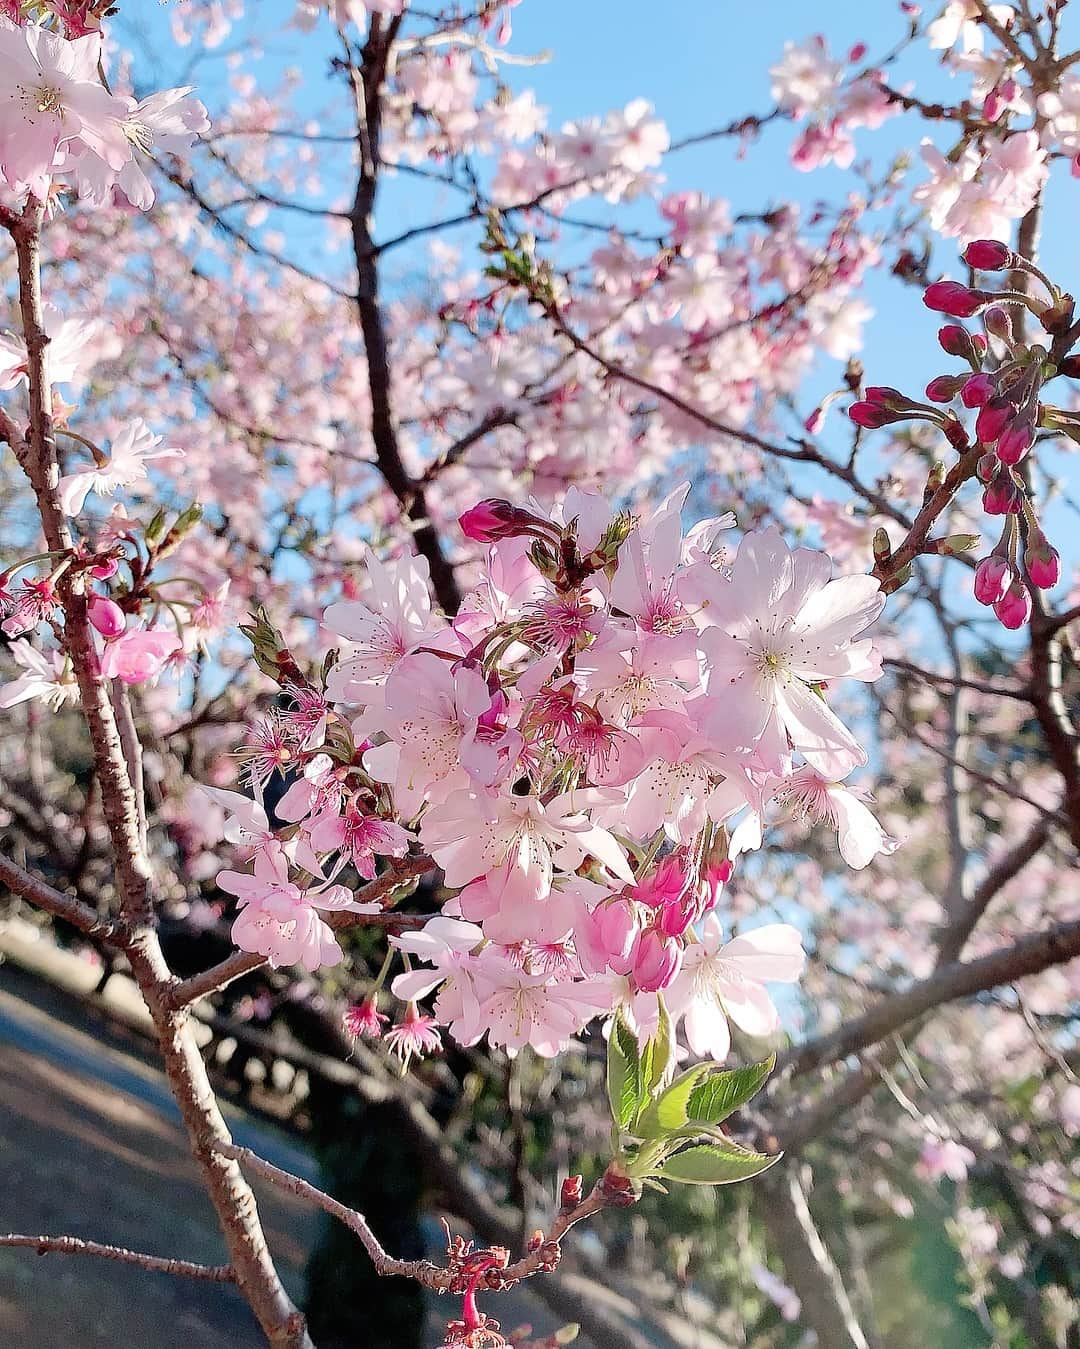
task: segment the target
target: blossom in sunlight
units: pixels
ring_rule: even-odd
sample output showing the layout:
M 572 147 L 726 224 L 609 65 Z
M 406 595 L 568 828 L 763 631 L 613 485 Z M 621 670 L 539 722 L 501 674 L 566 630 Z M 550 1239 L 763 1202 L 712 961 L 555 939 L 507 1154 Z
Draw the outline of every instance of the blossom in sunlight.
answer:
M 48 654 L 39 651 L 23 638 L 18 638 L 9 644 L 8 651 L 25 673 L 0 687 L 0 709 L 8 709 L 22 702 L 37 699 L 44 701 L 53 711 L 59 711 L 65 704 L 79 702 L 79 691 L 72 674 L 65 669 L 64 657 L 59 651 Z
M 854 640 L 878 617 L 886 599 L 873 577 L 852 575 L 833 580 L 827 556 L 804 549 L 790 551 L 776 527 L 744 537 L 728 580 L 708 564 L 696 564 L 687 574 L 682 592 L 685 602 L 697 606 L 701 648 L 707 664 L 706 695 L 696 706 L 696 722 L 707 737 L 722 746 L 757 752 L 764 765 L 775 771 L 793 748 L 822 773 L 839 779 L 867 760 L 864 750 L 815 689 L 817 685 L 843 677 L 872 681 L 881 674 L 881 662 L 869 640 Z
M 402 1020 L 384 1032 L 384 1041 L 389 1051 L 401 1061 L 403 1069 L 407 1069 L 413 1057 L 423 1057 L 438 1052 L 442 1046 L 442 1037 L 432 1016 L 420 1012 L 415 1003 L 409 1002 Z
M 49 341 L 46 349 L 48 373 L 52 383 L 81 382 L 86 372 L 86 348 L 97 336 L 102 326 L 99 320 L 83 316 L 63 316 L 55 306 L 46 304 L 43 308 L 44 326 Z M 23 337 L 12 333 L 0 333 L 0 389 L 10 389 L 28 380 L 28 356 Z
M 102 56 L 102 38 L 99 32 L 70 40 L 39 25 L 29 24 L 22 28 L 0 27 L 0 179 L 16 190 L 29 186 L 43 197 L 59 148 L 72 146 L 95 155 L 117 171 L 130 159 L 131 149 L 121 124 L 128 110 L 124 100 L 108 92 L 99 78 L 98 66 Z
M 59 486 L 60 503 L 66 515 L 74 516 L 80 513 L 90 492 L 100 496 L 110 496 L 120 488 L 145 479 L 148 473 L 147 464 L 155 460 L 182 456 L 184 451 L 175 447 L 158 448 L 164 437 L 153 434 L 142 418 L 136 418 L 112 443 L 110 454 L 101 463 L 60 478 Z
M 681 1018 L 687 1041 L 693 1053 L 723 1062 L 730 1049 L 729 1019 L 748 1035 L 760 1037 L 772 1034 L 779 1025 L 779 1015 L 765 985 L 770 982 L 794 983 L 800 977 L 806 960 L 799 931 L 788 924 L 770 924 L 749 931 L 724 944 L 719 918 L 710 914 L 704 921 L 701 940 L 687 949 L 682 970 L 667 994 L 672 1017 Z

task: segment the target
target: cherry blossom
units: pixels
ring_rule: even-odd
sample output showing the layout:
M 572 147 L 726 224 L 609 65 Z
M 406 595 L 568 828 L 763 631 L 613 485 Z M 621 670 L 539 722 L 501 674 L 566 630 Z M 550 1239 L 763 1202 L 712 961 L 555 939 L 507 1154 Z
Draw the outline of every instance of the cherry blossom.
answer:
M 164 437 L 153 434 L 142 418 L 136 418 L 113 440 L 110 454 L 94 467 L 62 477 L 59 486 L 61 504 L 66 514 L 73 517 L 81 512 L 88 495 L 92 492 L 99 496 L 108 496 L 147 477 L 149 461 L 181 456 L 184 452 L 176 447 L 158 448 Z
M 749 1036 L 768 1036 L 778 1025 L 779 1015 L 764 984 L 771 982 L 794 983 L 802 972 L 805 959 L 799 932 L 788 924 L 772 924 L 756 928 L 723 944 L 721 923 L 714 914 L 704 919 L 701 941 L 687 948 L 683 968 L 667 995 L 673 1017 L 681 1018 L 687 1041 L 694 1053 L 723 1061 L 730 1049 L 729 1019 Z
M 14 680 L 0 686 L 0 709 L 8 709 L 22 702 L 40 698 L 54 711 L 59 711 L 65 704 L 78 702 L 79 692 L 72 675 L 66 671 L 63 654 L 58 651 L 48 654 L 41 652 L 24 638 L 20 637 L 10 643 L 8 649 L 15 661 L 25 672 Z

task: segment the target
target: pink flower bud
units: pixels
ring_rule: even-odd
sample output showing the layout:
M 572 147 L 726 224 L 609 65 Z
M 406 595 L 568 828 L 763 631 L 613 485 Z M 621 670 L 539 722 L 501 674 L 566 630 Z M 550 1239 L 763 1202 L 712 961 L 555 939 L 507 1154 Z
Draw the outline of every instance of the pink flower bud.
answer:
M 956 281 L 946 280 L 930 284 L 924 293 L 924 304 L 932 310 L 956 317 L 970 317 L 978 312 L 986 303 L 990 297 L 984 292 L 970 288 Z
M 807 417 L 804 422 L 804 429 L 810 434 L 816 434 L 820 430 L 824 420 L 824 410 L 819 404 Z
M 107 639 L 118 637 L 126 629 L 126 619 L 124 613 L 114 601 L 102 595 L 92 595 L 87 603 L 87 617 L 95 629 Z
M 1011 316 L 1003 306 L 993 305 L 983 313 L 983 322 L 987 332 L 1006 343 L 1012 343 L 1014 336 Z M 985 337 L 982 344 L 985 351 Z
M 996 515 L 1018 514 L 1021 510 L 1022 492 L 1008 469 L 1002 469 L 990 482 L 984 490 L 983 499 L 983 507 L 987 514 Z
M 994 398 L 980 409 L 976 423 L 976 436 L 979 441 L 987 445 L 995 443 L 1008 423 L 1016 416 L 1016 410 L 1013 404 L 1002 398 Z
M 683 952 L 682 945 L 651 928 L 640 933 L 635 943 L 633 955 L 632 980 L 636 988 L 644 992 L 657 992 L 666 987 L 673 981 L 681 968 Z
M 551 528 L 550 524 L 502 499 L 485 499 L 459 517 L 459 524 L 466 537 L 476 542 L 489 543 L 519 535 L 538 526 Z
M 999 271 L 1015 266 L 1016 260 L 1015 256 L 1008 246 L 996 240 L 983 239 L 970 242 L 962 255 L 965 262 L 973 269 L 987 271 Z
M 972 337 L 962 326 L 955 324 L 946 324 L 938 330 L 938 340 L 941 347 L 947 354 L 967 359 L 972 349 Z
M 968 408 L 981 408 L 993 397 L 995 385 L 991 375 L 980 373 L 972 376 L 965 381 L 960 390 L 960 397 L 964 406 Z
M 1023 558 L 1024 566 L 1032 583 L 1042 590 L 1052 589 L 1060 581 L 1061 570 L 1060 557 L 1056 549 L 1051 546 L 1040 529 L 1030 537 Z
M 909 405 L 909 401 L 896 389 L 890 386 L 869 386 L 865 389 L 864 396 L 865 401 L 871 405 L 885 408 L 889 410 L 900 410 Z
M 1003 626 L 1011 630 L 1017 630 L 1029 621 L 1032 606 L 1030 594 L 1019 580 L 1014 580 L 1004 597 L 993 605 L 994 613 Z
M 639 925 L 636 907 L 632 901 L 624 898 L 618 898 L 603 903 L 594 911 L 595 931 L 608 957 L 608 964 L 616 973 L 623 974 L 628 972 L 631 954 L 639 929 Z
M 928 400 L 937 403 L 948 403 L 954 399 L 966 381 L 964 376 L 941 375 L 931 380 L 926 387 L 925 393 Z
M 976 476 L 984 485 L 989 483 L 1000 470 L 1000 462 L 992 450 L 980 456 L 976 466 Z
M 1030 450 L 1034 441 L 1034 431 L 1030 421 L 1013 421 L 1000 435 L 996 448 L 997 457 L 1003 464 L 1014 465 L 1022 461 Z
M 989 606 L 1003 599 L 1012 581 L 1012 569 L 1007 559 L 996 553 L 979 561 L 976 569 L 974 581 L 974 595 L 978 603 Z
M 854 63 L 861 61 L 866 54 L 867 50 L 867 46 L 865 42 L 858 42 L 852 46 L 848 54 L 848 58 L 849 62 Z
M 998 120 L 1005 108 L 1006 104 L 997 90 L 993 90 L 985 98 L 982 110 L 983 118 L 987 121 L 992 123 Z
M 102 580 L 108 580 L 117 573 L 119 566 L 118 558 L 113 557 L 109 557 L 97 563 L 90 567 L 90 573 L 95 579 Z
M 857 425 L 867 429 L 875 429 L 900 420 L 899 416 L 888 411 L 883 407 L 864 400 L 855 402 L 849 407 L 847 415 Z
M 985 356 L 988 346 L 986 337 L 981 333 L 972 333 L 971 338 L 975 353 L 978 358 Z

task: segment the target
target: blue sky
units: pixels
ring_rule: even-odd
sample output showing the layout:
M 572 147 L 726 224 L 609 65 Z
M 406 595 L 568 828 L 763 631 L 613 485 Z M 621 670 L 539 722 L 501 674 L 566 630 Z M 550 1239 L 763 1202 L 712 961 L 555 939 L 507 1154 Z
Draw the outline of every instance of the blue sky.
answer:
M 650 99 L 676 139 L 771 107 L 768 67 L 780 56 L 785 39 L 801 40 L 822 31 L 832 53 L 841 57 L 856 41 L 867 44 L 868 60 L 883 57 L 903 36 L 907 24 L 894 0 L 761 0 L 753 6 L 731 0 L 627 0 L 526 0 L 514 10 L 512 52 L 551 52 L 552 60 L 534 67 L 504 67 L 504 77 L 517 88 L 533 87 L 556 129 L 562 121 L 602 113 L 642 96 Z M 837 203 L 852 186 L 852 176 L 830 168 L 803 175 L 792 169 L 787 153 L 795 132 L 789 122 L 770 125 L 744 158 L 729 139 L 670 155 L 663 166 L 670 189 L 695 188 L 730 199 L 734 211 L 754 211 L 791 199 L 811 208 L 818 199 Z M 192 76 L 209 104 L 221 100 L 226 76 L 224 53 L 236 53 L 238 70 L 256 73 L 263 88 L 288 66 L 300 64 L 312 74 L 302 111 L 319 112 L 333 86 L 326 81 L 328 59 L 336 48 L 328 25 L 303 36 L 285 26 L 294 9 L 293 0 L 248 0 L 250 18 Z M 865 293 L 876 314 L 865 329 L 867 382 L 895 384 L 917 396 L 930 377 L 955 365 L 937 351 L 934 335 L 940 320 L 923 309 L 916 291 L 895 281 L 884 268 L 870 276 Z M 1059 169 L 1052 187 L 1042 257 L 1048 271 L 1076 284 L 1075 237 L 1080 185 Z M 147 4 L 121 13 L 119 28 L 125 37 L 137 27 L 146 38 L 137 68 L 155 85 L 174 79 L 192 53 L 176 51 L 168 35 L 168 9 Z M 380 203 L 379 231 L 382 235 L 460 210 L 460 199 L 401 178 L 386 189 Z M 858 155 L 871 157 L 879 170 L 904 151 L 915 157 L 927 124 L 908 114 L 889 121 L 881 130 L 856 132 Z M 922 97 L 958 97 L 967 82 L 953 81 L 921 43 L 889 70 L 894 85 L 914 80 Z M 799 405 L 807 411 L 815 397 L 837 384 L 841 365 L 824 357 Z M 290 248 L 312 265 L 311 236 L 301 217 L 285 217 Z M 934 270 L 962 276 L 954 240 L 936 244 Z M 653 205 L 619 206 L 614 214 L 626 225 L 656 222 Z M 1080 46 L 1080 16 L 1067 9 L 1062 39 L 1069 46 Z M 416 253 L 391 256 L 414 275 L 424 259 Z M 1072 487 L 1080 495 L 1080 472 L 1073 457 L 1065 465 Z M 606 220 L 610 209 L 599 203 L 578 213 Z M 267 47 L 263 59 L 253 60 L 252 39 Z

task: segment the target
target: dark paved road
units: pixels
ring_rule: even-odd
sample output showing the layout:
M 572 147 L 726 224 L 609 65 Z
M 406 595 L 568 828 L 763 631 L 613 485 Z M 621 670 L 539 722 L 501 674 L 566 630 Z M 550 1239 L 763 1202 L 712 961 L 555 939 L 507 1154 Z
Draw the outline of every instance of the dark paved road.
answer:
M 225 1261 L 224 1248 L 178 1123 L 177 1112 L 160 1076 L 94 1026 L 92 1036 L 65 1021 L 65 999 L 55 998 L 7 965 L 0 973 L 0 1228 L 32 1233 L 65 1233 L 208 1263 Z M 0 1344 L 5 1349 L 261 1349 L 265 1344 L 242 1298 L 231 1288 L 172 1278 L 96 1259 L 0 1248 Z M 289 1195 L 263 1192 L 259 1203 L 282 1274 L 295 1294 L 301 1292 L 303 1262 L 317 1219 Z M 309 1160 L 284 1138 L 239 1119 L 234 1121 L 240 1140 L 289 1167 L 310 1172 Z

